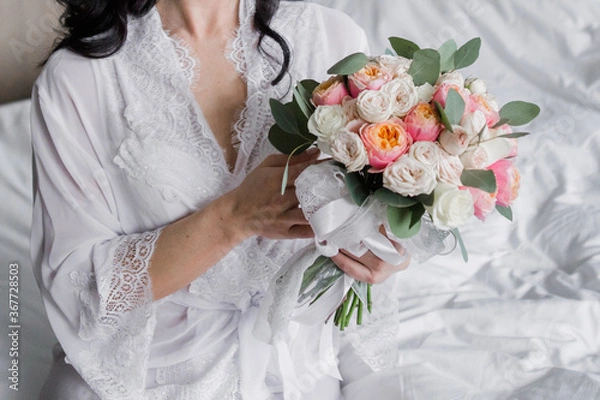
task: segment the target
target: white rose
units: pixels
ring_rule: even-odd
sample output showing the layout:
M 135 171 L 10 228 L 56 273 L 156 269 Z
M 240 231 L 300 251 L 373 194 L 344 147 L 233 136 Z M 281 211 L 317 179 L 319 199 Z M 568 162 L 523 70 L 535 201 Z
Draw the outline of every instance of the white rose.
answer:
M 373 123 L 377 123 L 385 121 L 391 117 L 393 110 L 392 98 L 388 94 L 381 90 L 378 91 L 366 90 L 361 92 L 357 99 L 357 107 L 360 117 L 366 121 Z
M 409 155 L 416 160 L 428 165 L 432 166 L 434 169 L 437 168 L 442 152 L 436 143 L 428 141 L 417 141 L 410 147 L 409 151 Z
M 436 83 L 437 87 L 445 83 L 458 85 L 460 88 L 464 87 L 465 81 L 463 76 L 457 71 L 454 71 L 443 74 Z
M 487 87 L 485 83 L 482 79 L 478 78 L 468 78 L 465 82 L 465 87 L 473 94 L 478 95 L 482 95 L 487 93 Z
M 467 113 L 461 120 L 460 125 L 465 129 L 471 140 L 475 137 L 486 127 L 487 127 L 485 114 L 481 110 L 477 110 L 471 113 Z
M 349 172 L 354 172 L 362 170 L 367 165 L 369 161 L 366 149 L 358 134 L 345 130 L 341 130 L 331 138 L 330 146 L 333 159 L 344 164 Z
M 463 164 L 458 156 L 453 156 L 443 151 L 440 151 L 440 155 L 437 166 L 437 178 L 439 182 L 449 183 L 457 185 L 462 185 L 461 179 L 461 175 L 464 169 Z
M 419 102 L 424 102 L 429 103 L 432 99 L 435 92 L 435 89 L 430 83 L 426 82 L 426 83 L 418 87 L 417 86 L 417 90 L 419 98 Z
M 444 151 L 451 155 L 459 155 L 463 153 L 467 148 L 471 139 L 465 129 L 460 126 L 456 125 L 452 127 L 454 132 L 446 130 L 442 131 L 438 138 L 438 142 L 439 142 Z
M 460 190 L 456 185 L 445 183 L 439 183 L 434 190 L 434 204 L 430 207 L 426 207 L 432 218 L 433 224 L 440 229 L 450 229 L 459 227 L 465 224 L 474 214 L 474 205 L 472 196 L 468 190 Z
M 385 84 L 381 90 L 389 95 L 393 102 L 393 112 L 394 116 L 401 118 L 407 115 L 410 110 L 419 102 L 419 94 L 413 82 L 413 78 L 409 75 L 404 75 L 399 78 L 397 78 Z
M 345 127 L 348 121 L 346 114 L 342 106 L 338 105 L 333 105 L 329 106 L 318 106 L 308 121 L 308 128 L 309 132 L 315 135 L 320 139 L 326 141 L 334 134 Z
M 346 114 L 348 120 L 350 121 L 355 120 L 360 118 L 360 115 L 358 114 L 357 103 L 357 99 L 355 99 L 349 96 L 346 96 L 342 101 L 342 106 Z
M 404 196 L 414 196 L 431 193 L 436 186 L 436 175 L 432 166 L 416 160 L 409 155 L 405 154 L 393 163 L 387 166 L 383 173 L 383 185 L 392 191 Z
M 376 58 L 377 62 L 383 67 L 387 69 L 396 77 L 403 74 L 407 73 L 413 61 L 404 57 L 399 56 L 387 55 L 381 55 Z
M 465 168 L 478 169 L 482 169 L 488 167 L 496 162 L 509 156 L 513 150 L 513 146 L 510 140 L 505 138 L 496 138 L 481 143 L 477 146 L 470 146 L 460 157 L 461 160 Z

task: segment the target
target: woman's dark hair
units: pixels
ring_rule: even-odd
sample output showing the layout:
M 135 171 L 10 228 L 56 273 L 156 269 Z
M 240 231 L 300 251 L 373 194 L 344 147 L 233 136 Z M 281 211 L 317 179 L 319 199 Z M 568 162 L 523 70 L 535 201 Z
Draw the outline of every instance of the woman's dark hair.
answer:
M 118 52 L 123 45 L 127 36 L 127 22 L 129 17 L 139 17 L 145 15 L 156 4 L 156 0 L 56 0 L 66 8 L 60 20 L 65 30 L 64 36 L 58 42 L 53 51 L 64 48 L 86 57 L 93 58 L 103 58 Z M 266 36 L 272 39 L 282 48 L 283 58 L 280 72 L 273 81 L 274 85 L 281 81 L 289 69 L 291 55 L 289 46 L 284 38 L 270 27 L 270 23 L 280 4 L 280 0 L 256 0 L 256 11 L 253 21 L 254 28 L 259 32 L 259 46 L 261 46 Z

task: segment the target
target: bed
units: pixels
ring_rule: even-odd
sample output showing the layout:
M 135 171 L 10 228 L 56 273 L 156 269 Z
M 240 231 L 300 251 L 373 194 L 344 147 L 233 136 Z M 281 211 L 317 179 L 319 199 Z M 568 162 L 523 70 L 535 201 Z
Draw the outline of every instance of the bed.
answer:
M 471 258 L 464 264 L 458 252 L 410 267 L 392 285 L 399 298 L 393 305 L 393 317 L 374 318 L 369 323 L 379 327 L 375 337 L 367 338 L 379 346 L 362 346 L 366 339 L 359 329 L 347 332 L 349 341 L 367 360 L 362 373 L 350 378 L 344 388 L 347 399 L 381 398 L 377 391 L 390 384 L 397 389 L 397 399 L 432 399 L 581 400 L 600 399 L 600 3 L 595 0 L 550 1 L 434 0 L 380 0 L 369 2 L 350 0 L 318 0 L 322 4 L 345 11 L 366 29 L 373 53 L 383 53 L 388 35 L 403 36 L 424 46 L 437 47 L 450 37 L 462 43 L 478 35 L 484 41 L 479 61 L 467 71 L 484 79 L 502 103 L 517 99 L 535 102 L 543 109 L 539 118 L 525 128 L 534 134 L 521 140 L 518 163 L 522 176 L 522 190 L 514 208 L 515 220 L 512 224 L 495 214 L 484 223 L 473 221 L 462 232 Z M 18 263 L 19 300 L 19 392 L 9 389 L 12 337 L 2 334 L 0 399 L 35 399 L 49 369 L 54 338 L 43 309 L 31 269 L 28 249 L 31 200 L 31 163 L 28 119 L 30 104 L 26 97 L 36 72 L 35 66 L 52 41 L 50 22 L 57 10 L 47 1 L 34 0 L 0 4 L 1 18 L 11 23 L 2 27 L 0 97 L 0 150 L 0 191 L 2 195 L 0 242 L 0 283 L 1 301 L 0 326 L 9 334 L 8 293 L 10 273 Z M 20 42 L 28 47 L 21 54 L 9 45 Z

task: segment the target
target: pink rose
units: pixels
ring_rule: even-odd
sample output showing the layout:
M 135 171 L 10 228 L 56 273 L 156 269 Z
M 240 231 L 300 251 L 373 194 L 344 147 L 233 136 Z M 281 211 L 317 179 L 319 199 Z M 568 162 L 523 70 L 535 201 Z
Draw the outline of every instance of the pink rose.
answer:
M 497 204 L 504 207 L 508 207 L 517 198 L 520 185 L 520 175 L 515 165 L 509 160 L 500 160 L 490 166 L 488 169 L 493 171 L 496 178 L 497 186 Z
M 359 71 L 353 74 L 348 76 L 350 92 L 351 96 L 355 98 L 362 92 L 366 90 L 378 90 L 386 83 L 390 82 L 393 78 L 393 76 L 391 72 L 377 62 L 370 62 Z
M 467 104 L 467 108 L 470 112 L 474 112 L 480 110 L 484 114 L 486 119 L 486 123 L 488 127 L 492 127 L 498 123 L 500 119 L 498 106 L 495 100 L 492 96 L 485 94 L 480 94 L 476 95 L 470 95 Z
M 448 82 L 444 82 L 435 91 L 433 96 L 433 100 L 438 102 L 444 108 L 446 104 L 446 99 L 450 90 L 452 89 L 456 90 L 463 99 L 465 103 L 465 112 L 468 111 L 469 97 L 464 88 L 456 84 Z
M 394 118 L 380 123 L 363 126 L 360 131 L 360 135 L 369 156 L 369 163 L 375 170 L 381 170 L 396 160 L 401 156 L 407 153 L 413 142 L 412 137 L 407 133 L 403 123 L 400 119 Z
M 456 125 L 453 128 L 454 132 L 443 130 L 439 136 L 438 141 L 440 145 L 448 154 L 456 156 L 460 155 L 466 150 L 469 145 L 470 137 L 466 130 L 460 126 Z
M 442 129 L 442 125 L 440 124 L 435 110 L 429 103 L 421 102 L 412 109 L 405 118 L 406 129 L 413 139 L 415 141 L 435 141 L 438 137 Z
M 344 83 L 344 78 L 341 76 L 333 76 L 316 87 L 312 95 L 312 101 L 316 106 L 329 105 L 341 105 L 345 97 L 350 95 Z
M 489 214 L 495 209 L 495 205 L 497 200 L 497 192 L 489 193 L 479 189 L 471 187 L 465 187 L 470 192 L 473 199 L 474 205 L 474 215 L 483 222 Z

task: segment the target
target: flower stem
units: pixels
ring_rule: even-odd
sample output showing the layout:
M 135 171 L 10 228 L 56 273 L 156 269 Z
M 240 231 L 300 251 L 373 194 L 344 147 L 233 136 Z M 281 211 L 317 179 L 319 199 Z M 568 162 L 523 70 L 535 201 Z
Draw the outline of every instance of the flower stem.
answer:
M 371 288 L 371 284 L 368 284 L 367 287 L 367 309 L 370 314 L 372 311 L 372 303 Z

